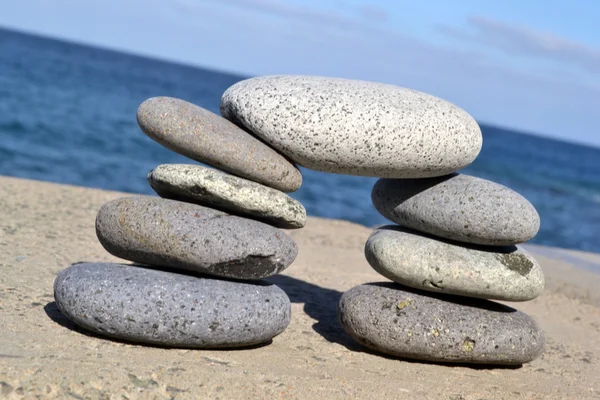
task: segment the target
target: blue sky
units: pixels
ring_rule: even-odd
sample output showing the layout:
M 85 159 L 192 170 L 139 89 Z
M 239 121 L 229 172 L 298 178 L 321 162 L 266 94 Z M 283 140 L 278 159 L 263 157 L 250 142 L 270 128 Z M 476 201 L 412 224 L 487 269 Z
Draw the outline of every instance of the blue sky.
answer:
M 251 75 L 300 73 L 374 80 L 422 90 L 456 103 L 481 121 L 578 142 L 600 145 L 600 2 L 595 0 L 562 1 L 556 0 L 507 0 L 499 1 L 465 0 L 378 1 L 356 0 L 21 0 L 0 2 L 0 26 L 51 35 L 57 37 L 213 68 Z

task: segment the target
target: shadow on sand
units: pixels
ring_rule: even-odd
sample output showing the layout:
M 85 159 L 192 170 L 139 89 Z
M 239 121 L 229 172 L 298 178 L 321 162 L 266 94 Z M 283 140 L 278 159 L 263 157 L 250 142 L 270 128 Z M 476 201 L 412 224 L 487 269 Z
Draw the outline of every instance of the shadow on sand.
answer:
M 283 289 L 293 303 L 303 303 L 305 313 L 317 321 L 312 328 L 325 339 L 330 342 L 340 344 L 353 351 L 358 351 L 363 350 L 362 346 L 355 342 L 350 336 L 346 334 L 339 322 L 337 312 L 338 304 L 343 293 L 335 290 L 321 287 L 299 279 L 283 275 L 278 275 L 267 279 L 273 283 Z
M 276 285 L 285 291 L 292 302 L 304 304 L 304 311 L 317 322 L 311 327 L 328 342 L 340 344 L 351 351 L 362 352 L 388 359 L 420 364 L 443 365 L 447 367 L 463 367 L 473 369 L 520 369 L 522 365 L 510 366 L 471 364 L 443 363 L 406 359 L 390 356 L 376 352 L 354 341 L 343 329 L 338 318 L 338 304 L 343 293 L 336 290 L 326 288 L 295 278 L 283 275 L 278 275 L 265 280 Z M 148 347 L 164 348 L 164 346 L 153 344 L 140 344 L 96 334 L 78 326 L 65 317 L 58 308 L 55 302 L 50 302 L 43 308 L 48 317 L 59 325 L 87 336 L 124 344 L 141 345 Z M 227 349 L 222 350 L 240 350 L 253 349 L 267 346 L 272 342 L 268 342 L 263 344 L 247 347 Z M 392 283 L 384 283 L 388 285 Z
M 446 363 L 407 359 L 386 355 L 372 350 L 356 342 L 343 330 L 338 317 L 338 304 L 343 293 L 332 289 L 324 288 L 308 282 L 284 275 L 278 275 L 267 279 L 283 289 L 293 303 L 303 303 L 306 314 L 317 321 L 312 328 L 325 339 L 330 342 L 340 344 L 351 351 L 362 352 L 391 360 L 396 360 L 410 363 L 421 364 L 441 365 L 452 368 L 460 367 L 478 370 L 499 369 L 519 369 L 523 365 L 514 365 L 510 366 L 460 363 Z M 488 302 L 491 308 L 504 311 L 515 311 L 510 308 L 499 304 Z M 457 298 L 453 295 L 451 299 L 457 302 L 471 303 L 471 299 Z M 388 281 L 374 284 L 386 286 L 395 284 Z M 413 290 L 407 288 L 403 290 Z
M 256 349 L 270 345 L 273 340 L 255 345 L 231 348 L 225 348 L 221 349 L 217 348 L 201 348 L 167 345 L 163 345 L 152 343 L 133 342 L 112 337 L 98 334 L 81 327 L 69 320 L 58 308 L 56 302 L 48 302 L 44 308 L 46 315 L 54 322 L 63 327 L 89 337 L 121 344 L 126 344 L 134 346 L 140 346 L 156 348 L 170 349 L 174 348 L 176 349 L 219 350 L 225 350 L 230 351 Z

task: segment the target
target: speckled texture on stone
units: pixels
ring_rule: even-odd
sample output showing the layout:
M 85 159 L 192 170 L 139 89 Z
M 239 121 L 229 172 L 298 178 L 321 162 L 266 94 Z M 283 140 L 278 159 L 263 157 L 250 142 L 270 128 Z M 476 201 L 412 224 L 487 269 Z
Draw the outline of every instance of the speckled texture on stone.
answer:
M 291 312 L 289 298 L 279 287 L 265 282 L 237 282 L 204 278 L 128 265 L 104 263 L 83 263 L 74 265 L 59 273 L 54 284 L 54 295 L 58 308 L 68 319 L 85 328 L 99 334 L 128 341 L 175 347 L 210 348 L 231 348 L 266 343 L 284 330 L 289 325 Z
M 173 164 L 165 164 L 157 167 L 148 174 L 148 180 L 153 189 L 162 197 L 195 203 L 245 217 L 253 218 L 277 227 L 291 229 L 304 227 L 306 220 L 306 211 L 302 204 L 285 193 L 269 187 L 213 169 L 197 165 Z
M 299 170 L 283 156 L 259 140 L 222 117 L 195 105 L 182 100 L 166 97 L 155 97 L 144 101 L 139 107 L 137 114 L 138 124 L 147 135 L 162 145 L 189 158 L 199 161 L 244 178 L 258 182 L 285 192 L 295 191 L 301 186 L 302 176 Z
M 268 76 L 244 80 L 233 85 L 222 95 L 221 112 L 224 117 L 249 130 L 300 165 L 316 170 L 354 175 L 396 178 L 409 178 L 439 176 L 453 172 L 471 163 L 479 153 L 482 143 L 481 131 L 475 120 L 467 113 L 449 102 L 427 94 L 395 86 L 372 82 L 309 76 Z
M 372 201 L 375 207 L 383 216 L 400 225 L 440 237 L 474 244 L 503 246 L 521 243 L 531 239 L 537 234 L 540 224 L 539 215 L 531 203 L 521 195 L 503 185 L 479 178 L 462 174 L 452 174 L 447 176 L 427 179 L 405 180 L 382 179 L 376 182 L 372 191 Z
M 99 210 L 96 220 L 96 233 L 100 242 L 108 252 L 118 257 L 139 263 L 192 271 L 222 277 L 241 279 L 258 279 L 274 275 L 282 271 L 292 263 L 297 255 L 297 245 L 291 237 L 278 229 L 261 222 L 226 214 L 222 212 L 194 204 L 159 198 L 138 196 L 117 199 L 106 204 Z
M 543 353 L 545 342 L 544 334 L 532 318 L 523 313 L 506 306 L 486 300 L 436 294 L 425 294 L 390 282 L 360 285 L 344 293 L 339 304 L 339 317 L 344 330 L 357 341 L 369 348 L 383 353 L 405 358 L 441 362 L 516 365 L 532 361 Z
M 526 301 L 536 298 L 542 293 L 544 286 L 544 275 L 538 262 L 519 246 L 489 247 L 463 244 L 435 238 L 396 226 L 387 226 L 376 230 L 370 236 L 365 245 L 365 255 L 370 265 L 379 273 L 387 278 L 404 285 L 428 291 L 482 298 L 510 301 Z

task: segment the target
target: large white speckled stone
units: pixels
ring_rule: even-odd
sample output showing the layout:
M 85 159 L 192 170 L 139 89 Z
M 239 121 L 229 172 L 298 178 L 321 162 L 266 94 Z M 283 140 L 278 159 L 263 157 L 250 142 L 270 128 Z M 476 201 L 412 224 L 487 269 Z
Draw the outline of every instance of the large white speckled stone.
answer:
M 226 90 L 221 99 L 221 112 L 224 117 L 247 129 L 300 165 L 316 170 L 354 175 L 394 178 L 413 178 L 445 175 L 467 166 L 478 156 L 482 143 L 480 127 L 469 114 L 452 104 L 439 98 L 417 91 L 380 83 L 333 78 L 305 76 L 266 76 L 240 81 Z
M 488 299 L 511 301 L 526 301 L 534 299 L 542 293 L 544 286 L 544 275 L 538 262 L 523 249 L 517 246 L 489 247 L 460 244 L 431 237 L 396 226 L 387 226 L 373 231 L 365 246 L 365 255 L 370 265 L 382 275 L 398 283 L 422 290 Z

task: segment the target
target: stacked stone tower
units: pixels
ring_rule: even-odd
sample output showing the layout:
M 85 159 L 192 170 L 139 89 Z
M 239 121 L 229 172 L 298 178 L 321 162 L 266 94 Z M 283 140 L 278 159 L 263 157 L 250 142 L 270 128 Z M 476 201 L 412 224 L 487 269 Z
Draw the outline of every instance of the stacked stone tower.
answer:
M 302 184 L 297 165 L 326 172 L 381 178 L 372 190 L 372 202 L 382 215 L 397 224 L 377 229 L 368 240 L 364 251 L 369 265 L 390 281 L 361 285 L 346 292 L 338 305 L 341 324 L 354 339 L 378 352 L 429 361 L 516 364 L 530 361 L 543 352 L 544 334 L 529 316 L 491 300 L 530 301 L 542 292 L 544 279 L 538 263 L 517 245 L 534 237 L 539 227 L 539 216 L 531 204 L 520 195 L 496 183 L 457 173 L 476 159 L 483 143 L 479 126 L 469 114 L 449 102 L 421 92 L 379 83 L 307 76 L 267 76 L 240 81 L 222 94 L 221 117 L 178 99 L 152 98 L 140 106 L 137 119 L 143 131 L 164 146 L 223 171 L 192 165 L 160 165 L 147 176 L 152 186 L 162 198 L 135 197 L 116 200 L 102 207 L 97 217 L 98 239 L 111 254 L 143 265 L 86 264 L 73 266 L 60 274 L 54 287 L 59 308 L 76 323 L 97 332 L 134 341 L 193 347 L 231 347 L 266 342 L 284 329 L 289 321 L 289 300 L 279 288 L 264 282 L 243 282 L 278 274 L 293 262 L 298 249 L 291 238 L 276 228 L 299 228 L 306 222 L 304 207 L 284 193 L 295 190 Z
M 159 165 L 148 174 L 148 182 L 161 198 L 142 196 L 126 197 L 109 202 L 99 210 L 96 221 L 97 238 L 107 251 L 136 265 L 97 263 L 76 264 L 59 274 L 55 283 L 55 297 L 60 310 L 74 322 L 97 333 L 135 342 L 181 347 L 208 348 L 229 348 L 265 343 L 284 330 L 290 322 L 290 300 L 281 289 L 262 280 L 286 269 L 295 259 L 298 249 L 293 239 L 278 228 L 302 228 L 307 220 L 303 205 L 285 193 L 298 189 L 303 181 L 299 169 L 280 154 L 222 117 L 179 99 L 161 97 L 147 100 L 139 108 L 137 115 L 139 125 L 146 134 L 168 148 L 221 170 L 194 164 Z

